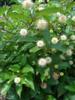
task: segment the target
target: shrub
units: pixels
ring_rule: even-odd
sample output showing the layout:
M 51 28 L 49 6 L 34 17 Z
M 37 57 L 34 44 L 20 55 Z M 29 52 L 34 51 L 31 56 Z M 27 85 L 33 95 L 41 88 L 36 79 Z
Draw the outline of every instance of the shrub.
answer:
M 74 7 L 74 3 L 69 3 L 65 6 L 58 2 L 50 2 L 46 5 L 40 4 L 37 2 L 34 4 L 29 0 L 22 2 L 22 5 L 18 4 L 19 5 L 14 5 L 10 7 L 7 6 L 0 8 L 0 82 L 1 94 L 5 96 L 7 100 L 74 100 L 75 98 L 75 63 L 75 58 L 74 60 L 75 54 L 75 18 L 74 13 L 75 13 L 72 7 Z

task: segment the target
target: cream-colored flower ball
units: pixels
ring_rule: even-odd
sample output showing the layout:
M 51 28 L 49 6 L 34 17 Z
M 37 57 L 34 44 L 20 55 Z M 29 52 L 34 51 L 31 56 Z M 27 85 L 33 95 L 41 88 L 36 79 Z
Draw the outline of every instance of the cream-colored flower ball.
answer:
M 73 16 L 72 19 L 72 21 L 75 21 L 75 16 Z
M 22 36 L 26 36 L 28 33 L 27 29 L 21 29 L 20 32 L 21 37 Z
M 51 40 L 52 44 L 57 44 L 58 42 L 59 41 L 57 37 L 53 37 Z
M 14 83 L 19 84 L 21 80 L 21 78 L 20 77 L 15 77 L 14 82 Z
M 60 72 L 60 76 L 64 76 L 64 73 L 62 72 Z
M 58 12 L 56 13 L 57 17 L 61 16 L 61 14 L 62 13 Z
M 71 59 L 69 62 L 70 65 L 73 65 L 73 61 Z
M 63 41 L 67 40 L 67 36 L 66 35 L 62 35 L 61 34 L 60 39 Z
M 43 40 L 39 40 L 38 42 L 37 40 L 37 47 L 41 48 L 45 46 L 45 44 Z
M 70 38 L 71 40 L 75 40 L 75 35 L 71 35 Z
M 61 23 L 65 23 L 67 21 L 67 17 L 65 15 L 61 15 L 60 17 L 59 15 L 58 21 Z
M 36 28 L 40 30 L 43 30 L 47 28 L 48 26 L 48 22 L 44 19 L 39 19 L 36 24 Z
M 38 61 L 38 65 L 42 67 L 45 67 L 47 63 L 46 59 L 44 58 L 40 58 Z
M 73 52 L 71 49 L 68 49 L 66 52 L 67 57 L 68 56 L 72 56 Z
M 52 62 L 52 58 L 50 57 L 46 57 L 47 64 L 51 63 Z
M 32 8 L 33 6 L 33 2 L 30 0 L 24 0 L 22 3 L 23 7 L 26 8 Z

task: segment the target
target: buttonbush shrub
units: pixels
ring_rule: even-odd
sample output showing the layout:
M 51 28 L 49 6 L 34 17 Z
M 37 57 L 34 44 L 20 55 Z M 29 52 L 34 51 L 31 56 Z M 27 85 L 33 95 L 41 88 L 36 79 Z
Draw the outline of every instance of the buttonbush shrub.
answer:
M 25 1 L 20 4 L 13 5 L 9 7 L 7 6 L 3 6 L 0 10 L 0 90 L 2 95 L 6 97 L 6 100 L 75 100 L 75 10 L 73 9 L 75 4 L 74 2 L 70 2 L 63 4 L 59 2 L 53 2 L 51 1 L 47 4 L 40 4 L 39 2 L 33 3 L 29 0 L 28 0 L 26 1 Z

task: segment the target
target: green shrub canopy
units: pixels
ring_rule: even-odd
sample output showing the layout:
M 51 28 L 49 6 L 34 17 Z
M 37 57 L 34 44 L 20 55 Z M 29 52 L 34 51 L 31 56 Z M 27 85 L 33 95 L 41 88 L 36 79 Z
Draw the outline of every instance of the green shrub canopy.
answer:
M 75 2 L 68 2 L 67 0 L 62 2 L 50 1 L 49 0 L 48 4 L 43 4 L 37 1 L 34 3 L 30 0 L 26 0 L 21 3 L 22 4 L 17 4 L 10 6 L 4 6 L 0 8 L 0 84 L 1 94 L 6 97 L 6 100 L 75 100 L 75 48 L 75 12 L 74 8 Z

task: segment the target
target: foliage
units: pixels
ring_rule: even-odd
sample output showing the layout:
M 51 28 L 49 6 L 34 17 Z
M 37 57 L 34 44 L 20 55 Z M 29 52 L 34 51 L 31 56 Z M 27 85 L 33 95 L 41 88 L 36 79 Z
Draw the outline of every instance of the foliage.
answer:
M 72 20 L 73 16 L 75 16 L 75 12 L 73 9 L 75 3 L 71 2 L 66 4 L 66 6 L 61 3 L 57 2 L 50 1 L 49 3 L 45 5 L 46 4 L 43 5 L 37 2 L 34 5 L 32 9 L 27 9 L 23 8 L 21 4 L 19 4 L 13 5 L 9 7 L 7 6 L 3 6 L 0 10 L 0 82 L 1 94 L 5 96 L 7 100 L 60 100 L 75 100 L 75 58 L 75 29 L 75 20 Z M 37 21 L 42 18 L 46 20 L 48 22 L 48 26 L 43 30 L 37 29 L 36 26 Z M 40 66 L 39 62 L 37 61 L 41 58 L 47 58 L 45 57 L 49 57 L 53 60 L 44 66 Z M 37 46 L 37 41 L 39 40 L 43 40 L 45 44 L 45 46 L 41 48 Z M 20 34 L 21 29 L 27 29 L 28 33 L 25 37 L 23 34 Z M 67 20 L 62 22 L 63 18 L 60 23 L 58 19 L 63 15 L 66 16 Z M 61 35 L 62 37 L 64 35 L 68 38 L 66 39 L 61 39 Z M 52 40 L 54 38 L 58 39 L 57 44 L 55 39 L 53 43 Z M 39 9 L 41 5 L 44 9 L 40 10 Z M 61 14 L 60 16 L 58 15 Z

